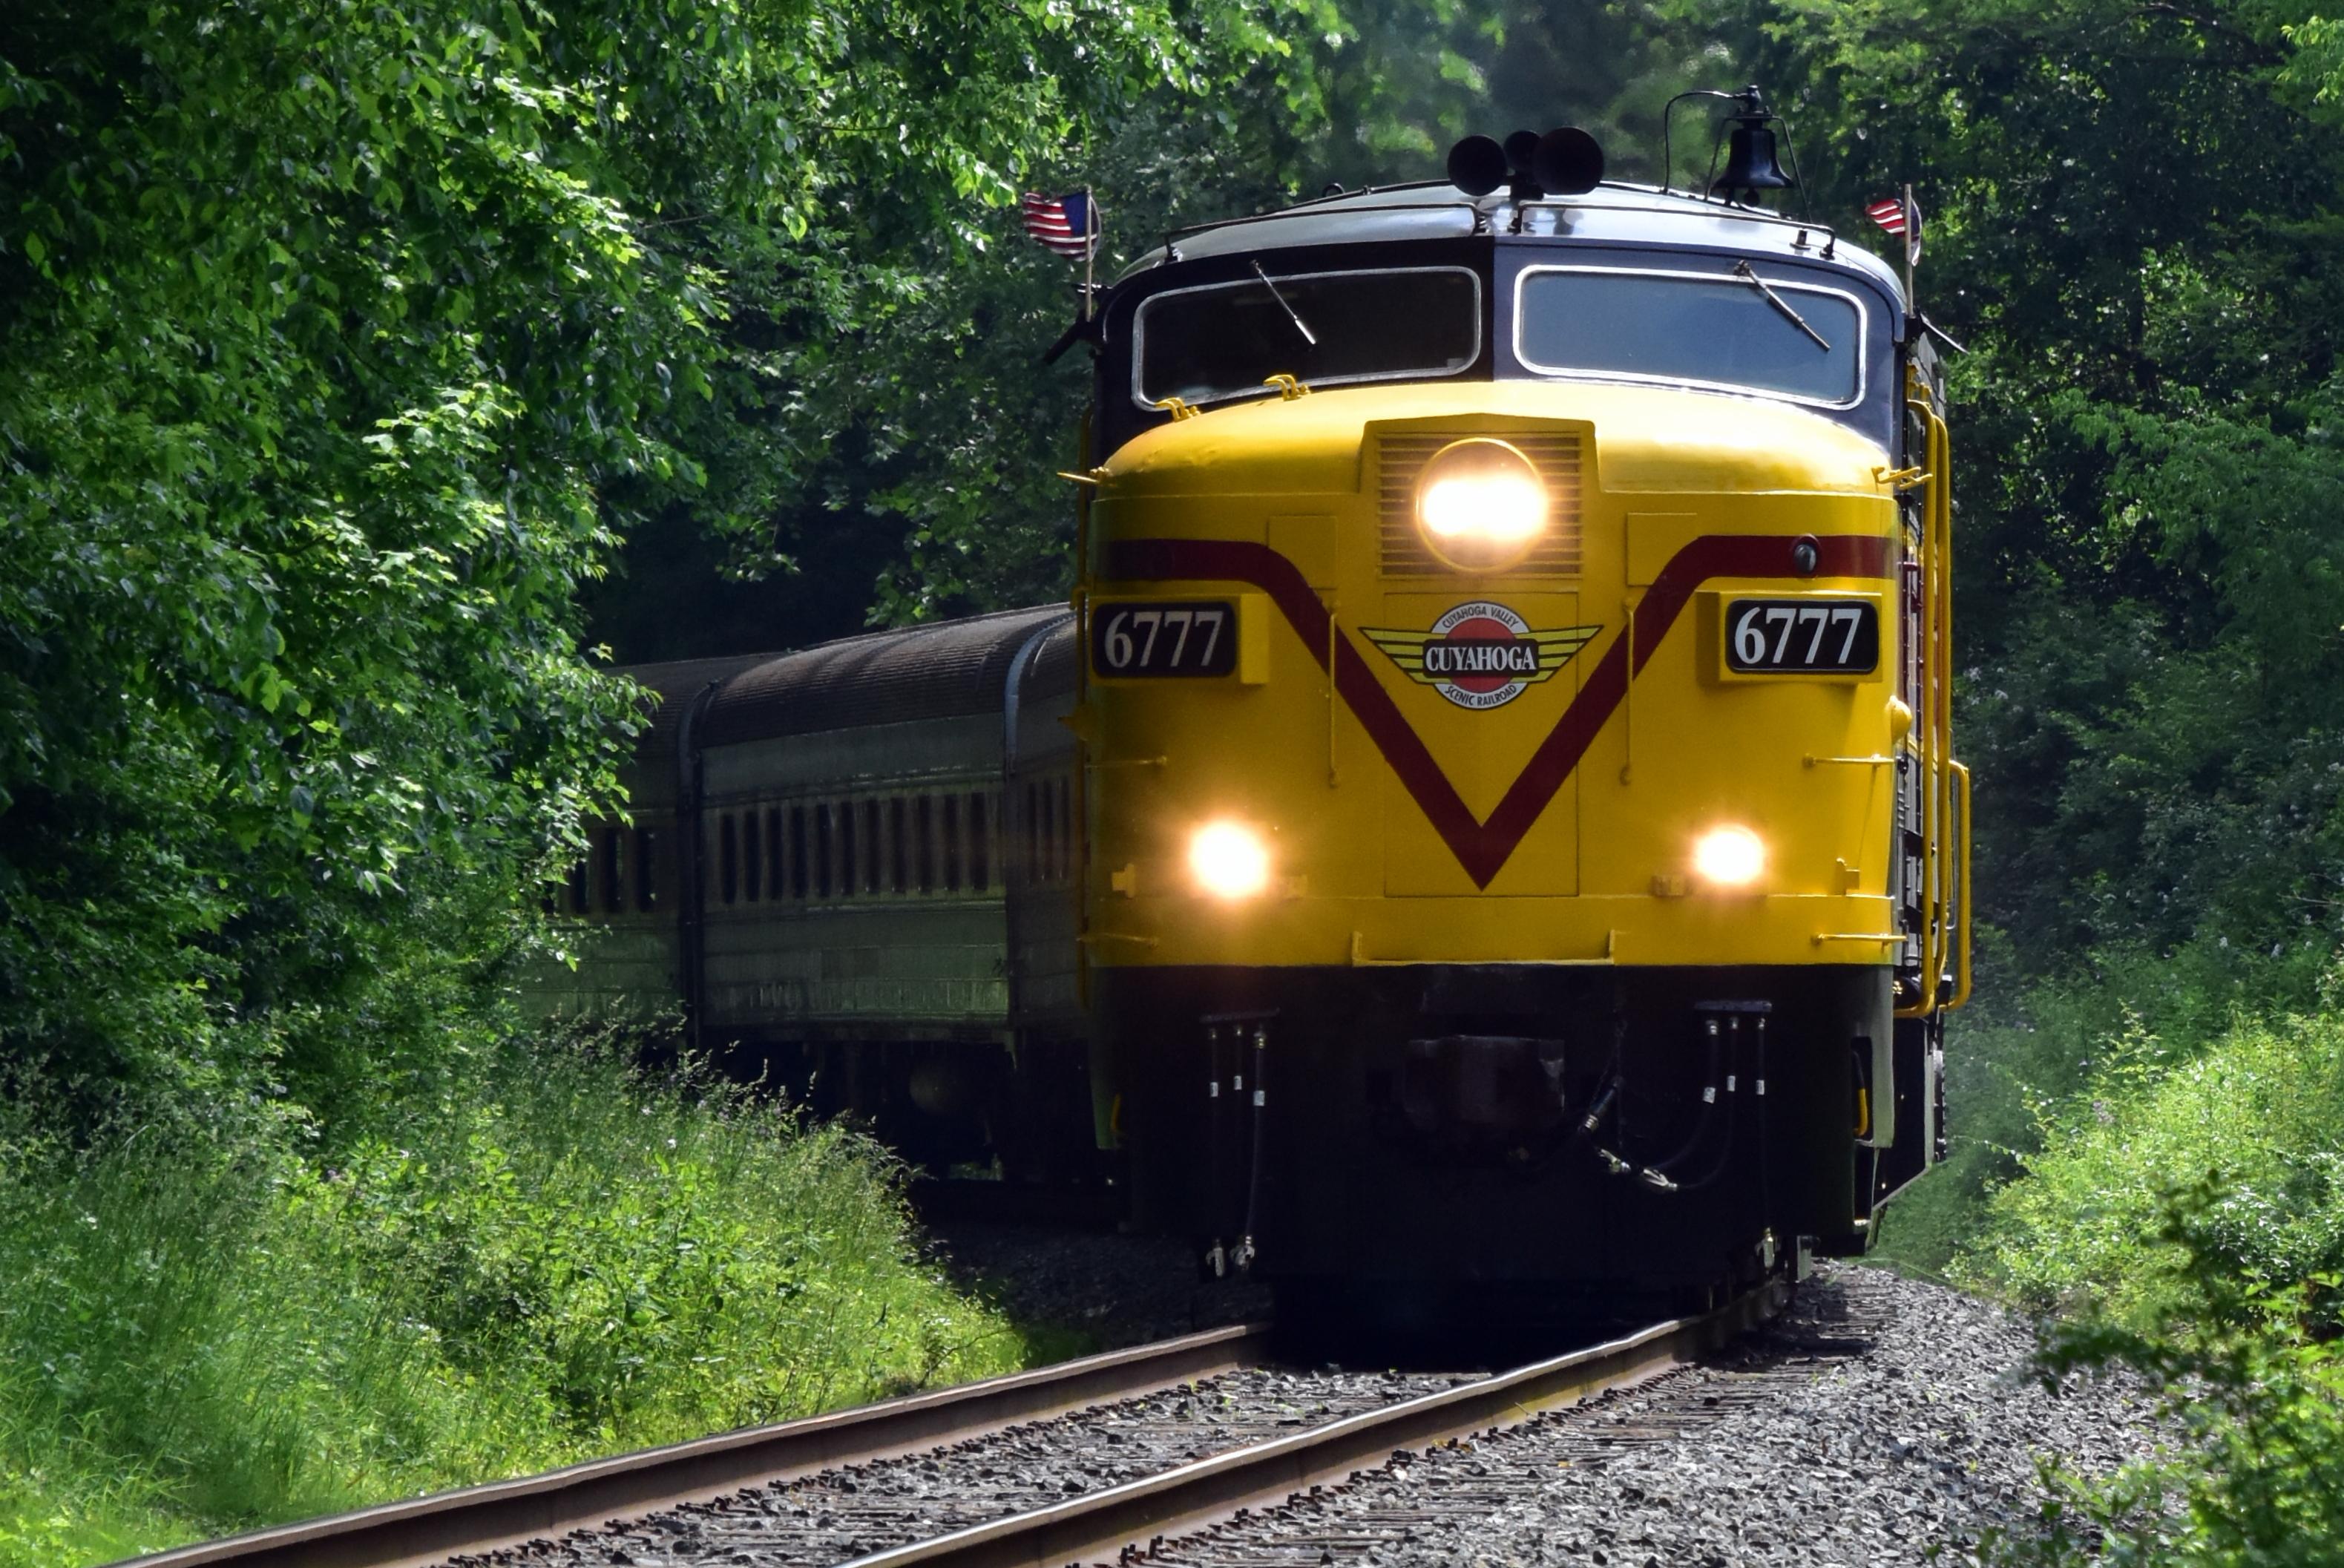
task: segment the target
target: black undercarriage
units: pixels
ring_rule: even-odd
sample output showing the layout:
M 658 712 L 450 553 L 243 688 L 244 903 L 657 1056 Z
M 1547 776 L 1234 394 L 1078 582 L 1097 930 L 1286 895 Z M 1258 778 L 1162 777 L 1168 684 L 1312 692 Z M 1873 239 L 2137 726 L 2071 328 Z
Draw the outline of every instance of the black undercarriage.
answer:
M 1888 972 L 1862 966 L 1619 968 L 1428 965 L 1367 967 L 1100 969 L 1091 975 L 1092 1039 L 735 1040 L 729 1064 L 822 1116 L 853 1116 L 934 1176 L 987 1172 L 1026 1190 L 1090 1189 L 1140 1229 L 1191 1238 L 1207 1274 L 1274 1282 L 1286 1315 L 1333 1318 L 1368 1302 L 1388 1319 L 1614 1321 L 1701 1307 L 1805 1255 L 1862 1252 L 1879 1203 L 1921 1172 L 1940 1139 L 1935 1021 L 1892 1020 Z
M 1294 1300 L 1371 1289 L 1383 1300 L 1420 1299 L 1430 1311 L 1466 1298 L 1480 1311 L 1580 1295 L 1694 1301 L 1778 1265 L 1809 1238 L 1824 1251 L 1861 1250 L 1876 1199 L 1922 1168 L 1928 1138 L 1925 1026 L 1891 1024 L 1887 974 L 1874 967 L 1608 970 L 1518 966 L 1413 966 L 1370 969 L 1122 969 L 1093 976 L 1102 1087 L 1118 1101 L 1137 1221 L 1196 1237 L 1212 1268 L 1269 1278 Z

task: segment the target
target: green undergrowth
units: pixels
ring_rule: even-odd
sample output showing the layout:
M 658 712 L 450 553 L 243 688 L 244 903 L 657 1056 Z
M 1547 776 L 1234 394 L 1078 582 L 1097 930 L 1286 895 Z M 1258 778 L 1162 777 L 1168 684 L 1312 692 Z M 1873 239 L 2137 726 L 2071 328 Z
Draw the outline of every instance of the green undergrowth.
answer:
M 807 1126 L 700 1078 L 643 1079 L 607 1056 L 516 1047 L 330 1141 L 303 1119 L 257 1107 L 203 1119 L 155 1119 L 72 1148 L 39 1131 L 41 1118 L 20 1103 L 0 1139 L 0 1565 L 50 1568 L 821 1410 L 1024 1366 L 1034 1351 L 1000 1315 L 959 1295 L 915 1253 L 895 1167 L 874 1144 L 840 1128 Z
M 2053 1456 L 2037 1457 L 2046 1498 L 2032 1527 L 1992 1533 L 1982 1556 L 1995 1568 L 2327 1568 L 2344 1560 L 2344 1340 L 2338 1340 L 2338 1274 L 2328 1270 L 2277 1279 L 2242 1258 L 2235 1185 L 2211 1177 L 2188 1188 L 2166 1190 L 2145 1205 L 2156 1213 L 2137 1266 L 2147 1287 L 2072 1302 L 2067 1315 L 2046 1320 L 2036 1368 L 2052 1391 L 2076 1374 L 2121 1370 L 2153 1397 L 2162 1432 L 2157 1448 L 2107 1473 L 2080 1470 Z
M 2213 1051 L 2238 1020 L 2317 1008 L 2329 955 L 2319 946 L 2247 954 L 2213 938 L 2166 952 L 2113 947 L 2051 975 L 2028 976 L 1996 933 L 1982 931 L 1978 1003 L 1950 1019 L 1945 1057 L 1950 1135 L 1947 1159 L 1893 1202 L 1884 1213 L 1880 1243 L 1881 1260 L 1927 1278 L 1976 1270 L 1960 1261 L 1995 1224 L 1990 1206 L 2083 1107 L 2107 1108 L 2112 1087 L 2124 1101 L 2158 1073 Z
M 2298 960 L 2240 971 L 2189 954 L 2095 1005 L 2079 986 L 1992 1027 L 2046 1030 L 2034 1043 L 2000 1039 L 2006 1125 L 2025 1111 L 2024 1131 L 1992 1148 L 1974 1138 L 1971 1169 L 1944 1168 L 1890 1224 L 1901 1260 L 1935 1254 L 1955 1282 L 1996 1295 L 2040 1318 L 2046 1328 L 2038 1367 L 2050 1382 L 2082 1371 L 2123 1370 L 2158 1403 L 2166 1435 L 2161 1451 L 2109 1474 L 2084 1473 L 2046 1457 L 2042 1518 L 1988 1543 L 1989 1561 L 2028 1568 L 2249 1568 L 2344 1563 L 2344 967 L 2307 975 Z M 2208 978 L 2240 975 L 2261 981 L 2261 1006 Z
M 2167 1211 L 2179 1196 L 2202 1186 L 2213 1192 L 2193 1218 L 2188 1241 L 2239 1278 L 2288 1286 L 2344 1267 L 2344 1016 L 2326 1012 L 2240 1020 L 2204 1049 L 2168 1062 L 2173 1047 L 2143 1030 L 2114 1042 L 2090 1088 L 2049 1112 L 2042 1149 L 2026 1159 L 2026 1177 L 1994 1194 L 1986 1229 L 1961 1264 L 1974 1277 L 2036 1309 L 2090 1307 L 2132 1321 L 2153 1322 L 2190 1303 L 2174 1299 L 2181 1242 L 2173 1235 Z

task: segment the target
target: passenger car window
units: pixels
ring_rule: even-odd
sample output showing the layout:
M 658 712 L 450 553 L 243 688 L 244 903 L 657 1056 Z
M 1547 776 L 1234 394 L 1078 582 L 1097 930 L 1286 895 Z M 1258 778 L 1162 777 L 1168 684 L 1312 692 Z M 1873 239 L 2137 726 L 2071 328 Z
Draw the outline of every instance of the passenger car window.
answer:
M 857 893 L 860 875 L 858 857 L 859 845 L 854 802 L 844 802 L 836 807 L 837 830 L 839 840 L 839 894 L 844 896 L 850 896 Z
M 1062 775 L 1056 782 L 1056 841 L 1054 848 L 1054 872 L 1056 880 L 1063 882 L 1071 878 L 1073 864 L 1073 831 L 1071 811 L 1071 789 L 1068 778 Z
M 622 907 L 621 888 L 621 849 L 619 827 L 614 824 L 601 829 L 599 844 L 600 875 L 602 910 L 607 914 L 620 913 Z
M 817 896 L 829 897 L 833 890 L 833 809 L 827 803 L 813 807 L 814 863 L 815 892 Z
M 1024 812 L 1026 853 L 1022 873 L 1028 883 L 1044 881 L 1044 826 L 1040 791 L 1037 783 L 1030 781 L 1026 785 Z

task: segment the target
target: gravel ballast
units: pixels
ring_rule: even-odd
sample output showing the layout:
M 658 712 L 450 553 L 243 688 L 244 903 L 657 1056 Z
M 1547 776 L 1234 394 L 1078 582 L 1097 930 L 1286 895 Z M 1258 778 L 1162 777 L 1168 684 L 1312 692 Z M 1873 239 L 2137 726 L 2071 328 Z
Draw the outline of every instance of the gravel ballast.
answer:
M 1770 1564 L 1892 1565 L 1962 1561 L 1989 1527 L 2027 1531 L 2038 1518 L 2037 1454 L 2099 1473 L 2147 1452 L 2156 1436 L 2146 1401 L 2117 1381 L 2074 1380 L 2053 1398 L 2026 1371 L 2035 1340 L 2026 1323 L 1970 1296 L 1872 1269 L 1841 1269 L 1807 1283 L 1792 1311 L 1739 1352 L 1463 1446 L 1409 1455 L 1324 1496 L 1165 1545 L 1164 1563 L 1329 1563 L 1700 1568 Z
M 618 1527 L 574 1534 L 559 1543 L 450 1560 L 454 1563 L 523 1562 L 565 1568 L 705 1568 L 746 1563 L 815 1568 L 1035 1509 L 1455 1385 L 1458 1375 L 1244 1370 L 1054 1419 L 1029 1422 L 909 1457 L 871 1462 L 659 1512 Z
M 1199 1282 L 1194 1247 L 1169 1238 L 968 1220 L 946 1220 L 929 1224 L 931 1256 L 965 1288 L 995 1302 L 1021 1324 L 1056 1326 L 1076 1331 L 1101 1350 L 1141 1344 L 1223 1325 L 1268 1320 L 1273 1307 L 1268 1289 L 1245 1281 Z
M 1784 1316 L 1709 1361 L 1472 1441 L 1400 1454 L 1341 1483 L 1193 1534 L 1161 1541 L 1140 1562 L 1166 1568 L 1318 1568 L 1338 1563 L 1673 1568 L 1911 1564 L 1963 1560 L 1988 1528 L 2031 1529 L 2040 1502 L 2036 1455 L 2101 1472 L 2147 1451 L 2156 1433 L 2146 1401 L 2117 1381 L 2074 1381 L 2053 1397 L 2026 1371 L 2034 1337 L 2024 1321 L 1951 1290 L 1870 1269 L 1843 1268 L 1809 1280 Z M 1260 1442 L 1455 1382 L 1459 1375 L 1325 1370 L 1243 1371 L 900 1459 L 851 1467 L 469 1562 L 680 1568 L 753 1563 L 811 1568 L 1109 1487 L 1204 1455 Z

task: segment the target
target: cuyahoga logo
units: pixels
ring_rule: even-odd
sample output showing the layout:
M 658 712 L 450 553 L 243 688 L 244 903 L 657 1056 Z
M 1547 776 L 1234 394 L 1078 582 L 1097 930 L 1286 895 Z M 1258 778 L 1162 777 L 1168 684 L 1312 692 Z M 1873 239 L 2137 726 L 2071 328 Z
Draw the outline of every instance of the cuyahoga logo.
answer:
M 1513 611 L 1493 602 L 1468 602 L 1445 612 L 1426 632 L 1362 628 L 1366 636 L 1414 680 L 1433 685 L 1449 701 L 1470 710 L 1494 709 L 1511 702 L 1529 686 L 1552 678 L 1601 629 L 1600 624 L 1535 632 Z

